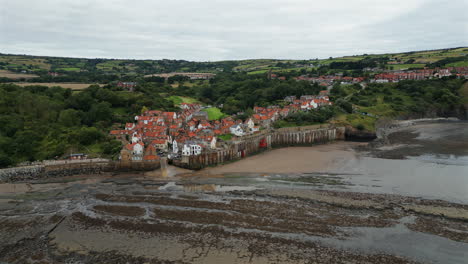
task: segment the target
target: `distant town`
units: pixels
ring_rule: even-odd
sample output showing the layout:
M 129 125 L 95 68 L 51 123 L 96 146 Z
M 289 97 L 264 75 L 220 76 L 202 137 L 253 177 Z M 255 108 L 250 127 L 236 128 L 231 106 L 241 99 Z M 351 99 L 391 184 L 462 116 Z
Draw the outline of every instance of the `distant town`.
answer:
M 303 75 L 295 78 L 296 80 L 309 81 L 326 87 L 332 85 L 336 82 L 343 84 L 350 84 L 367 82 L 376 83 L 392 83 L 404 80 L 422 80 L 434 78 L 439 78 L 453 76 L 468 78 L 468 67 L 450 67 L 446 68 L 426 69 L 391 71 L 386 71 L 382 73 L 375 74 L 373 78 L 344 76 L 340 74 L 331 75 L 315 77 L 310 77 L 307 75 Z M 277 79 L 283 79 L 285 78 L 272 73 L 270 78 Z M 378 71 L 378 69 L 366 68 L 363 70 L 368 72 Z

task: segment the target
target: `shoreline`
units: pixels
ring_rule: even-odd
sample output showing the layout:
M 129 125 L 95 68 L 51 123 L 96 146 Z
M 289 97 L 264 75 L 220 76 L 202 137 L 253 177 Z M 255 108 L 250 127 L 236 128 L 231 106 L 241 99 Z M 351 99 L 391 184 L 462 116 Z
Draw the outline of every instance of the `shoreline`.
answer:
M 352 148 L 357 146 L 361 146 L 367 143 L 343 141 L 337 141 L 329 143 L 310 146 L 284 147 L 272 149 L 258 154 L 246 157 L 230 163 L 202 169 L 197 172 L 204 173 L 214 174 L 233 173 L 305 173 L 323 171 L 330 167 L 336 159 L 341 159 L 352 158 L 356 154 Z
M 461 263 L 468 248 L 468 240 L 464 233 L 468 231 L 468 206 L 440 201 L 391 195 L 315 190 L 310 191 L 286 189 L 242 190 L 230 185 L 227 192 L 211 187 L 198 180 L 198 184 L 183 178 L 171 184 L 171 179 L 161 180 L 128 176 L 65 184 L 55 183 L 55 186 L 33 186 L 43 188 L 32 192 L 25 189 L 8 199 L 0 199 L 0 243 L 0 261 L 24 263 L 29 257 L 46 263 L 65 262 L 71 258 L 86 263 L 105 263 L 110 258 L 117 263 L 189 262 L 196 263 L 238 263 L 240 256 L 248 255 L 253 263 L 271 263 L 279 260 L 283 263 L 305 263 L 311 259 L 317 259 L 317 263 L 333 263 L 345 261 L 349 263 L 425 263 L 432 258 L 443 260 L 449 257 L 454 261 L 442 263 Z M 451 246 L 450 255 L 443 251 L 425 252 L 429 255 L 420 254 L 428 244 L 433 248 Z M 421 238 L 427 238 L 427 244 L 413 243 Z M 287 257 L 292 252 L 296 255 L 295 260 Z M 409 252 L 405 247 L 416 249 Z M 372 241 L 373 247 L 367 246 Z

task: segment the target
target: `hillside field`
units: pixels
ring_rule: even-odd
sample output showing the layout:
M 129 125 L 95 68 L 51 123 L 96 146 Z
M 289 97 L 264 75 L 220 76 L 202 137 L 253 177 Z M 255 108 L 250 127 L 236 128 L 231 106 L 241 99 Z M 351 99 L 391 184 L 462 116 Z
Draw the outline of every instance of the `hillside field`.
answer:
M 215 107 L 210 107 L 212 108 L 208 108 L 201 110 L 208 113 L 208 116 L 209 120 L 218 120 L 226 116 L 224 113 L 222 113 L 220 109 Z
M 94 85 L 91 83 L 26 83 L 23 82 L 19 83 L 14 83 L 14 84 L 25 87 L 26 86 L 32 86 L 37 85 L 50 87 L 59 86 L 63 88 L 68 88 L 74 90 L 82 90 L 87 88 L 91 85 Z
M 29 74 L 17 73 L 5 70 L 0 70 L 0 78 L 2 77 L 6 78 L 15 79 L 22 79 L 20 78 L 29 79 L 34 78 L 40 76 L 33 74 Z

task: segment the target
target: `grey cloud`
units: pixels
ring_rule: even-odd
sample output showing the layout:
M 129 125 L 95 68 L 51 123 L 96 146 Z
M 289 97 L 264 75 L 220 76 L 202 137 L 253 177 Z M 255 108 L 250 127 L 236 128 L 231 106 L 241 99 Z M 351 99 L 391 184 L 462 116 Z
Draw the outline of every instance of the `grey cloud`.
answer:
M 156 59 L 166 58 L 203 61 L 210 60 L 257 58 L 282 58 L 301 59 L 369 53 L 394 52 L 468 45 L 468 20 L 465 13 L 467 6 L 466 0 L 443 1 L 427 0 L 330 0 L 322 2 L 302 0 L 259 0 L 255 1 L 183 0 L 160 1 L 142 0 L 104 0 L 96 1 L 44 0 L 40 1 L 28 0 L 0 0 L 0 52 L 56 56 Z

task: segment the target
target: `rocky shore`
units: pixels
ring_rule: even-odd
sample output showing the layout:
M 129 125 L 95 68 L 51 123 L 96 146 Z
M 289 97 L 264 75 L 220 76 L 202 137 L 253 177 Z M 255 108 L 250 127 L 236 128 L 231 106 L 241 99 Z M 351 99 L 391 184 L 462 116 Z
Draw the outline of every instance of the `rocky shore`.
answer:
M 465 193 L 457 193 L 460 202 L 442 198 L 447 193 L 455 193 L 463 182 L 463 178 L 451 178 L 451 174 L 460 174 L 466 163 L 439 166 L 441 161 L 420 162 L 401 156 L 394 160 L 401 153 L 416 155 L 455 153 L 460 156 L 467 155 L 468 146 L 463 143 L 467 124 L 436 125 L 422 123 L 394 133 L 389 138 L 389 144 L 378 148 L 368 148 L 365 143 L 342 142 L 310 147 L 277 149 L 222 166 L 194 172 L 169 166 L 169 177 L 165 179 L 159 171 L 119 174 L 86 175 L 27 180 L 22 183 L 0 184 L 0 263 L 445 263 L 468 263 L 468 201 Z M 437 190 L 443 189 L 438 180 L 443 180 L 447 192 L 442 192 L 440 198 L 430 188 L 418 197 L 416 188 L 433 180 Z M 402 189 L 398 192 L 399 185 L 410 185 Z M 343 167 L 345 171 L 331 172 Z M 358 180 L 363 177 L 370 182 Z M 427 170 L 416 170 L 426 166 Z M 428 171 L 435 175 L 426 175 Z
M 391 250 L 385 248 L 381 240 L 377 240 L 375 248 L 362 248 L 362 243 L 366 238 L 366 232 L 391 232 L 394 239 L 400 232 L 402 240 L 405 236 L 425 234 L 429 239 L 428 243 L 453 245 L 456 249 L 452 258 L 461 262 L 444 262 L 449 263 L 463 263 L 468 251 L 468 205 L 406 197 L 401 196 L 283 188 L 270 188 L 247 190 L 241 186 L 213 187 L 209 184 L 202 184 L 203 180 L 183 177 L 174 182 L 160 179 L 146 178 L 141 175 L 112 177 L 67 181 L 30 183 L 31 187 L 22 189 L 20 185 L 8 188 L 19 190 L 14 193 L 3 192 L 0 196 L 0 262 L 15 263 L 221 263 L 349 263 L 429 263 L 434 254 L 405 251 L 398 246 Z M 402 241 L 401 247 L 411 246 Z M 39 189 L 35 186 L 46 185 Z

